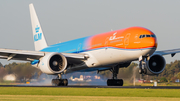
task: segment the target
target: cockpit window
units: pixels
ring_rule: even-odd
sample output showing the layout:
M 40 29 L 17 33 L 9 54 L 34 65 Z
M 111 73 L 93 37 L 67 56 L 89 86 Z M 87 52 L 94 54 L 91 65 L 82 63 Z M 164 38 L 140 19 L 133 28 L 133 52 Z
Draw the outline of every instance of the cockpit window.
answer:
M 142 36 L 141 34 L 139 38 L 142 38 Z
M 151 35 L 146 35 L 146 37 L 151 37 Z
M 151 35 L 151 37 L 157 37 L 155 35 Z
M 144 34 L 146 35 L 140 35 L 139 39 L 140 38 L 151 37 L 157 37 L 154 35 Z

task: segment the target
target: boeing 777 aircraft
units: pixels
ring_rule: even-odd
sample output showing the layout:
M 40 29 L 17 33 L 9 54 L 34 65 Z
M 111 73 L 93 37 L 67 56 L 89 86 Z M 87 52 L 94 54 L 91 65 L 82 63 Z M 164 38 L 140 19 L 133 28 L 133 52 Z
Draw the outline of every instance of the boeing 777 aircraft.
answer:
M 112 78 L 107 80 L 107 86 L 123 86 L 123 80 L 116 77 L 120 68 L 124 67 L 128 67 L 132 61 L 139 61 L 139 73 L 149 75 L 157 75 L 161 73 L 165 68 L 166 63 L 163 55 L 171 54 L 172 58 L 175 54 L 180 52 L 180 49 L 176 49 L 160 51 L 156 51 L 157 45 L 157 38 L 153 32 L 145 28 L 141 27 L 132 27 L 100 34 L 95 35 L 81 38 L 48 46 L 45 39 L 44 35 L 34 8 L 33 4 L 29 4 L 32 27 L 35 51 L 16 50 L 10 49 L 0 49 L 0 58 L 9 60 L 13 59 L 18 60 L 30 61 L 33 66 L 39 69 L 44 73 L 51 75 L 57 75 L 58 78 L 52 80 L 52 84 L 58 86 L 68 86 L 68 79 L 62 79 L 61 75 L 63 74 L 80 71 L 78 72 L 98 71 L 109 70 L 113 73 Z

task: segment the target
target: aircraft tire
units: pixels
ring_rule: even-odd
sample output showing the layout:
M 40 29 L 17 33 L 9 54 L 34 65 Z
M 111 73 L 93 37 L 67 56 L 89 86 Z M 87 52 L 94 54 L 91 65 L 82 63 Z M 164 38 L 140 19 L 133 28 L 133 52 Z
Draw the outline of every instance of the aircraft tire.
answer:
M 66 79 L 52 79 L 52 85 L 57 86 L 67 86 L 68 84 L 68 80 Z
M 143 70 L 141 69 L 139 69 L 139 74 L 142 74 L 143 72 Z
M 107 81 L 107 85 L 110 86 L 123 86 L 123 80 L 121 79 L 108 79 Z

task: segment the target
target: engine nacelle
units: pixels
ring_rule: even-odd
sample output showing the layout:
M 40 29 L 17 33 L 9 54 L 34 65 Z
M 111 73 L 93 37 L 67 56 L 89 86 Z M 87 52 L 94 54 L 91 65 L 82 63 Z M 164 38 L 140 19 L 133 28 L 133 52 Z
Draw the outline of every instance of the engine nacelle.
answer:
M 146 69 L 144 74 L 151 75 L 157 75 L 163 72 L 165 68 L 166 64 L 166 62 L 163 56 L 162 56 L 158 54 L 155 54 L 151 56 L 149 60 L 146 61 L 146 64 L 145 69 Z
M 41 59 L 39 64 L 38 66 L 43 73 L 50 74 L 58 74 L 63 72 L 67 67 L 67 61 L 66 56 L 65 58 L 62 54 L 58 53 L 49 53 L 47 54 Z

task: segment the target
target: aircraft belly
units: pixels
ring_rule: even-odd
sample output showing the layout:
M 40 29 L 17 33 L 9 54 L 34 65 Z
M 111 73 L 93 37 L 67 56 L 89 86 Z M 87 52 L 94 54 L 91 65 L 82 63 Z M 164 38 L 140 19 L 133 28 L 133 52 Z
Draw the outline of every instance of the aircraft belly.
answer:
M 123 50 L 119 49 L 109 48 L 108 49 L 104 49 L 94 50 L 87 53 L 90 54 L 93 56 L 94 61 L 93 61 L 96 65 L 101 66 L 103 66 L 111 64 L 131 61 L 138 60 L 139 57 L 142 56 L 147 56 L 149 53 L 149 57 L 155 50 L 156 49 L 147 49 L 139 50 L 141 49 L 133 50 L 125 50 L 121 49 Z
M 85 64 L 81 64 L 77 65 L 70 67 L 67 68 L 66 73 L 70 73 L 76 71 L 84 70 L 90 68 Z

